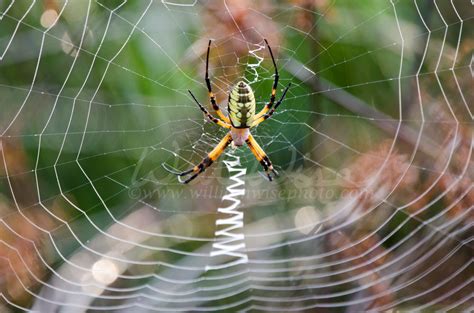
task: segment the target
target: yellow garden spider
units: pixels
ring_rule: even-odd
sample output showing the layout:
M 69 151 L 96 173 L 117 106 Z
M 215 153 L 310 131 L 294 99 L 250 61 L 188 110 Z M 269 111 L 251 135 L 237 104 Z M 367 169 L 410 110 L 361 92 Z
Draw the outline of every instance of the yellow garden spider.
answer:
M 205 81 L 208 89 L 210 101 L 219 118 L 214 117 L 202 106 L 189 89 L 188 91 L 198 106 L 210 120 L 222 127 L 231 130 L 219 143 L 199 164 L 188 170 L 183 172 L 176 172 L 166 167 L 163 167 L 169 172 L 178 176 L 180 182 L 186 184 L 193 180 L 214 162 L 218 158 L 231 142 L 236 146 L 241 146 L 246 142 L 251 151 L 263 167 L 269 180 L 272 181 L 271 173 L 278 177 L 277 171 L 273 167 L 271 162 L 266 154 L 253 137 L 250 132 L 250 128 L 254 127 L 271 117 L 284 98 L 291 84 L 286 87 L 280 99 L 274 105 L 279 76 L 275 60 L 271 49 L 266 39 L 265 43 L 268 48 L 275 69 L 274 82 L 272 88 L 270 100 L 258 114 L 255 114 L 256 104 L 253 91 L 249 85 L 243 81 L 239 81 L 233 88 L 230 93 L 228 99 L 228 113 L 229 117 L 225 116 L 218 106 L 214 95 L 212 91 L 208 71 L 211 40 L 209 40 L 206 61 Z M 191 174 L 191 176 L 184 181 L 179 178 Z

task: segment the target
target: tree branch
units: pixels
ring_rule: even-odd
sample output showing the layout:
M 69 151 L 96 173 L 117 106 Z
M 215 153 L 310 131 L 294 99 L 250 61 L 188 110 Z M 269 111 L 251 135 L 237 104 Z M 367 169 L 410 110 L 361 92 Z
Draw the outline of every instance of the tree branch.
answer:
M 394 118 L 370 106 L 360 99 L 350 93 L 326 80 L 316 76 L 302 64 L 298 61 L 290 57 L 288 62 L 285 63 L 284 68 L 287 71 L 293 76 L 305 84 L 316 92 L 320 93 L 328 99 L 340 105 L 346 109 L 358 115 L 369 118 L 371 123 L 390 135 L 395 136 L 398 125 L 401 121 L 397 118 Z M 404 142 L 412 146 L 416 146 L 417 140 L 419 133 L 410 127 L 402 123 L 398 136 Z M 426 155 L 433 158 L 437 156 L 438 146 L 433 141 L 425 136 L 418 144 L 418 149 Z

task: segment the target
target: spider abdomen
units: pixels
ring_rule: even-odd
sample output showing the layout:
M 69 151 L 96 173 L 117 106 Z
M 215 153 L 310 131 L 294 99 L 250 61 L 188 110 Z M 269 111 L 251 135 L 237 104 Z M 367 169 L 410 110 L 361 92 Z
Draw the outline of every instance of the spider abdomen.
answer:
M 254 94 L 251 88 L 247 83 L 241 81 L 236 84 L 232 90 L 229 95 L 228 107 L 229 117 L 231 121 L 233 127 L 238 128 L 249 128 L 253 120 L 255 113 L 255 107 L 256 107 Z

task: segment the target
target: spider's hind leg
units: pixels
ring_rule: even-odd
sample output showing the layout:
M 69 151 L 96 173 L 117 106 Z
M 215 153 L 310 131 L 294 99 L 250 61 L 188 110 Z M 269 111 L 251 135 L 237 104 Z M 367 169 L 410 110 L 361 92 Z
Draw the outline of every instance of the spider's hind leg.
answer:
M 230 123 L 230 119 L 228 117 L 224 115 L 216 101 L 216 99 L 214 93 L 212 92 L 212 88 L 209 76 L 209 59 L 211 43 L 213 41 L 209 40 L 206 59 L 206 65 L 205 80 L 208 91 L 209 99 L 210 97 L 211 104 L 216 113 L 222 121 L 226 123 Z

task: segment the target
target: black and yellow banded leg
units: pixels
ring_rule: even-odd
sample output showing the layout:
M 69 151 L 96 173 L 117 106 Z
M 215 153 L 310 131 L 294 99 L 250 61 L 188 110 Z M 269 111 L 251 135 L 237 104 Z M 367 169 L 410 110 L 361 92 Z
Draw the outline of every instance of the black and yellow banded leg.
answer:
M 192 93 L 189 89 L 188 91 L 196 103 L 204 114 L 212 121 L 218 125 L 224 128 L 230 129 L 231 127 L 231 125 L 225 122 L 224 122 L 217 118 L 213 116 L 201 105 L 197 99 Z
M 205 171 L 205 169 L 212 165 L 212 164 L 225 150 L 232 140 L 231 134 L 229 132 L 210 153 L 197 165 L 190 169 L 186 171 L 182 172 L 175 172 L 170 170 L 165 167 L 165 169 L 171 173 L 181 177 L 185 176 L 189 174 L 193 174 L 185 180 L 179 180 L 181 183 L 186 184 L 193 180 L 200 174 Z
M 216 113 L 222 121 L 227 122 L 225 123 L 230 123 L 230 122 L 229 118 L 225 116 L 216 102 L 215 96 L 214 95 L 212 91 L 211 83 L 209 77 L 208 71 L 209 63 L 209 56 L 210 52 L 211 40 L 209 40 L 208 48 L 207 52 L 206 61 L 206 66 L 205 79 L 208 90 L 209 97 L 211 102 L 211 104 Z
M 251 151 L 263 167 L 269 180 L 272 181 L 273 179 L 271 175 L 272 172 L 275 176 L 279 176 L 278 172 L 274 169 L 272 164 L 268 157 L 264 151 L 259 145 L 251 134 L 250 134 L 246 142 L 248 145 Z
M 265 42 L 267 46 L 274 66 L 275 71 L 274 78 L 274 82 L 272 88 L 270 101 L 264 107 L 260 112 L 256 114 L 255 119 L 257 119 L 261 117 L 269 111 L 272 107 L 274 103 L 276 96 L 276 92 L 278 84 L 279 79 L 279 75 L 274 57 L 271 48 L 268 43 L 266 39 L 264 39 Z
M 289 83 L 287 87 L 285 89 L 281 97 L 276 104 L 274 108 L 273 108 L 267 113 L 260 117 L 256 116 L 255 115 L 254 120 L 251 126 L 252 127 L 256 126 L 267 119 L 271 117 L 280 104 L 281 104 L 285 97 L 287 92 L 291 85 L 291 83 Z

